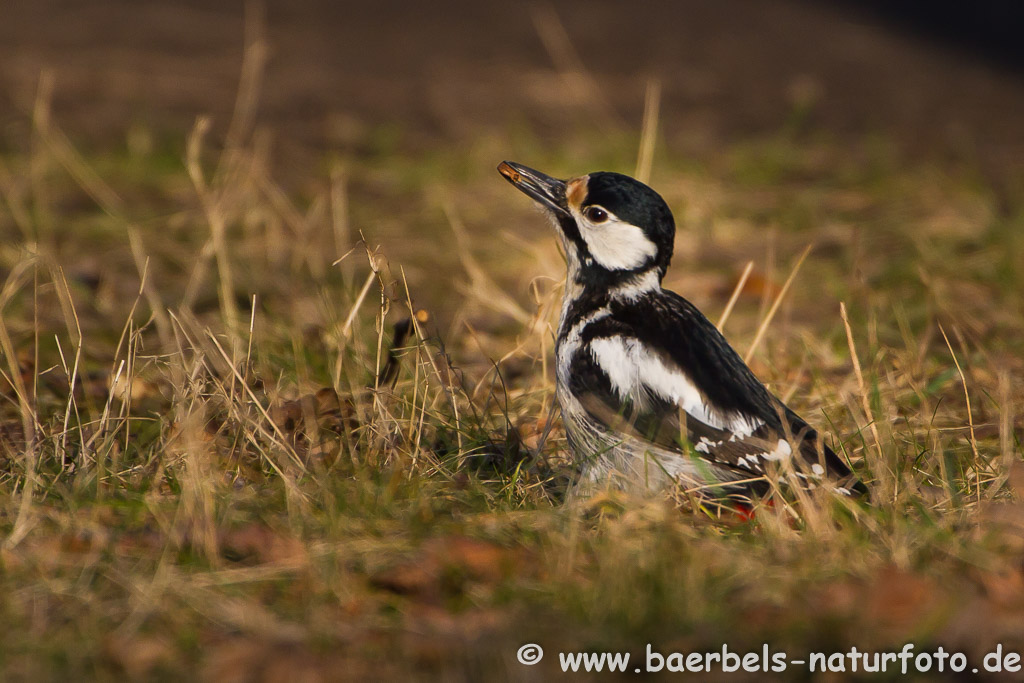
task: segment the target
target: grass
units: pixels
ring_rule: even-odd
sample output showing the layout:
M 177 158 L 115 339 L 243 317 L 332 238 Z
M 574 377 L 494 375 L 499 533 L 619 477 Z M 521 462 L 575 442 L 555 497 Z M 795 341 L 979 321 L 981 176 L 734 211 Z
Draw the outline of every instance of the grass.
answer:
M 946 647 L 965 652 L 975 667 L 994 646 L 1023 647 L 1018 615 L 1024 603 L 1021 430 L 1024 335 L 1020 239 L 1024 206 L 998 195 L 965 166 L 905 162 L 878 140 L 838 141 L 788 130 L 726 149 L 714 159 L 681 161 L 655 146 L 658 90 L 650 87 L 643 135 L 582 131 L 551 149 L 525 129 L 406 159 L 387 152 L 400 134 L 391 127 L 368 133 L 367 153 L 330 161 L 286 192 L 259 137 L 236 134 L 223 149 L 209 142 L 202 121 L 188 141 L 154 144 L 144 127 L 131 130 L 125 150 L 80 152 L 50 119 L 44 96 L 25 130 L 26 146 L 9 145 L 0 157 L 0 275 L 0 529 L 0 618 L 7 627 L 0 662 L 9 680 L 211 678 L 216 680 L 374 678 L 521 679 L 556 675 L 559 650 L 681 651 L 786 649 L 790 652 Z M 607 494 L 566 507 L 557 492 L 565 441 L 553 410 L 552 330 L 563 268 L 545 223 L 491 169 L 509 157 L 567 176 L 605 165 L 629 172 L 637 164 L 675 209 L 681 233 L 668 283 L 717 319 L 729 302 L 725 331 L 770 387 L 825 431 L 871 486 L 870 506 L 815 499 L 763 510 L 753 523 L 707 514 L 668 497 L 638 500 Z M 514 661 L 518 646 L 540 642 L 549 654 L 535 670 Z M 391 358 L 398 374 L 380 381 Z

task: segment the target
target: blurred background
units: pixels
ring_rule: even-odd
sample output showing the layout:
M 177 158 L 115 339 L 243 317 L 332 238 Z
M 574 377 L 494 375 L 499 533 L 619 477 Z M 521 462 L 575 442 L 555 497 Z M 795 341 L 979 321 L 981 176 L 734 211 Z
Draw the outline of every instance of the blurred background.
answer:
M 663 130 L 669 154 L 705 158 L 727 141 L 778 129 L 799 114 L 809 118 L 803 124 L 842 135 L 885 134 L 907 153 L 970 158 L 997 175 L 1024 164 L 1024 89 L 1019 4 L 1005 0 L 964 3 L 707 0 L 623 5 L 617 2 L 489 3 L 449 0 L 428 3 L 273 1 L 248 4 L 266 43 L 266 65 L 255 121 L 272 127 L 281 153 L 351 152 L 364 129 L 392 125 L 405 153 L 425 146 L 466 144 L 483 130 L 507 131 L 510 125 L 532 125 L 545 140 L 564 138 L 580 120 L 639 127 L 647 78 L 660 79 Z M 9 0 L 0 11 L 0 115 L 9 145 L 13 123 L 31 109 L 43 68 L 55 75 L 54 113 L 66 131 L 93 141 L 119 142 L 134 123 L 185 133 L 199 114 L 210 114 L 223 134 L 236 103 L 248 5 L 239 2 L 102 0 L 89 3 Z
M 435 267 L 461 269 L 449 226 L 453 206 L 466 222 L 479 257 L 500 285 L 523 302 L 529 278 L 537 272 L 559 277 L 557 258 L 539 269 L 506 259 L 507 241 L 492 238 L 505 228 L 529 241 L 548 237 L 543 221 L 502 219 L 504 207 L 525 208 L 493 172 L 506 156 L 567 177 L 600 168 L 633 173 L 646 104 L 656 116 L 653 181 L 695 237 L 678 247 L 683 256 L 723 266 L 761 258 L 764 243 L 715 253 L 729 235 L 719 194 L 738 188 L 740 198 L 783 189 L 782 204 L 837 181 L 862 194 L 873 172 L 901 174 L 910 165 L 946 176 L 966 174 L 984 186 L 997 212 L 1014 214 L 1024 183 L 1024 69 L 1016 4 L 997 0 L 973 3 L 708 0 L 624 5 L 618 2 L 488 3 L 453 0 L 432 3 L 123 1 L 77 2 L 4 2 L 0 24 L 0 145 L 27 154 L 38 103 L 91 163 L 103 155 L 141 159 L 140 173 L 182 167 L 187 136 L 201 115 L 212 118 L 207 143 L 257 141 L 274 178 L 304 211 L 343 168 L 352 196 L 353 228 L 404 265 L 410 282 L 433 311 L 452 308 L 448 290 L 430 293 Z M 172 195 L 130 215 L 152 227 L 181 207 L 181 194 Z M 790 213 L 755 207 L 762 225 L 781 225 L 784 234 L 798 223 Z M 731 275 L 716 283 L 689 283 L 699 294 L 728 288 Z M 832 206 L 801 219 L 819 225 L 837 213 Z M 667 179 L 679 173 L 714 184 L 681 185 Z M 255 271 L 239 290 L 258 291 L 264 273 Z M 862 227 L 877 214 L 861 209 L 852 222 Z M 880 198 L 863 194 L 862 209 Z M 345 253 L 336 244 L 324 257 Z

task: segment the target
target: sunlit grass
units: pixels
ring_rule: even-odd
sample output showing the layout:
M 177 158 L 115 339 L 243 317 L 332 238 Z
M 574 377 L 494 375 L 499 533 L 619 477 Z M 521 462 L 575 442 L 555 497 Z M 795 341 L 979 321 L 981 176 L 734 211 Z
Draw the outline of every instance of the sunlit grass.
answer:
M 735 290 L 739 293 L 725 330 L 742 354 L 765 332 L 751 360 L 760 377 L 824 432 L 870 484 L 870 505 L 816 498 L 760 511 L 753 524 L 691 508 L 686 496 L 633 500 L 611 494 L 563 505 L 564 438 L 555 419 L 551 349 L 563 267 L 545 221 L 492 172 L 504 157 L 568 175 L 600 168 L 633 172 L 641 134 L 583 131 L 551 148 L 526 130 L 412 158 L 393 153 L 400 130 L 374 131 L 363 156 L 332 160 L 306 178 L 307 192 L 283 191 L 268 150 L 255 138 L 218 150 L 197 131 L 189 140 L 155 144 L 135 129 L 121 153 L 82 153 L 39 111 L 29 147 L 1 156 L 0 288 L 0 526 L 3 530 L 0 617 L 8 627 L 0 655 L 12 679 L 178 677 L 197 668 L 217 679 L 249 672 L 356 671 L 368 676 L 519 677 L 514 649 L 531 640 L 549 649 L 698 650 L 771 644 L 798 650 L 943 644 L 977 655 L 1021 637 L 1013 615 L 1024 599 L 1019 563 L 1024 513 L 1018 502 L 1024 344 L 1019 254 L 1022 207 L 1005 205 L 967 169 L 947 171 L 880 153 L 877 140 L 848 145 L 791 132 L 724 150 L 717 165 L 672 159 L 671 149 L 655 148 L 650 180 L 675 209 L 681 234 L 669 283 L 716 319 Z M 394 346 L 394 328 L 408 319 L 411 332 Z M 748 261 L 754 274 L 737 291 L 736 282 Z M 382 377 L 391 357 L 398 375 Z

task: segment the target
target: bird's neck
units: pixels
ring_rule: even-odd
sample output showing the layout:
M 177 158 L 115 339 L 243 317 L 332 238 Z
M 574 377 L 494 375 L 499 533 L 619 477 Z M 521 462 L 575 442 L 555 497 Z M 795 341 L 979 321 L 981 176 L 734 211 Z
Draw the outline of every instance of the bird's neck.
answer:
M 560 336 L 579 319 L 609 305 L 614 301 L 629 303 L 635 301 L 641 297 L 661 290 L 661 272 L 656 266 L 640 271 L 611 271 L 583 267 L 570 258 L 559 323 Z
M 609 270 L 587 264 L 580 264 L 573 259 L 569 261 L 567 272 L 566 297 L 590 296 L 595 298 L 605 294 L 608 298 L 632 300 L 644 295 L 660 291 L 662 274 L 658 266 L 650 266 L 642 269 L 630 270 Z
M 634 301 L 640 297 L 651 293 L 655 293 L 661 290 L 661 271 L 656 267 L 652 267 L 645 270 L 627 276 L 620 279 L 608 289 L 609 297 L 615 299 L 620 299 L 628 301 Z

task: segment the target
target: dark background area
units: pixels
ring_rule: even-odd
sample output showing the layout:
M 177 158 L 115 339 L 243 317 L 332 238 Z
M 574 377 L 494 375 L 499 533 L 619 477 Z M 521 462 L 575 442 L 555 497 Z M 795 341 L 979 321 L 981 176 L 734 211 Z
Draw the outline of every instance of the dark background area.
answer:
M 837 0 L 837 3 L 849 10 L 879 20 L 889 22 L 906 31 L 931 39 L 936 43 L 960 48 L 964 52 L 979 55 L 998 65 L 1021 71 L 1024 67 L 1024 43 L 1021 39 L 1022 20 L 1024 16 L 1024 5 L 1014 0 L 983 0 L 968 3 L 951 0 Z

